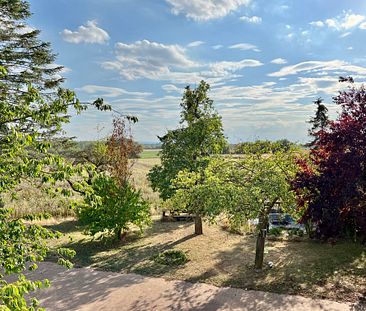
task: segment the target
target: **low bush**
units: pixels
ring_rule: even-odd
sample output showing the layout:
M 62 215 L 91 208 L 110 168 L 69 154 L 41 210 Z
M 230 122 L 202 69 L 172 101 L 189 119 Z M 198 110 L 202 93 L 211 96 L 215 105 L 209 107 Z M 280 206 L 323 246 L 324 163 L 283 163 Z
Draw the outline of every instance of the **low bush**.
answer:
M 280 236 L 284 229 L 279 227 L 274 227 L 268 230 L 268 235 L 273 236 Z
M 288 234 L 290 237 L 295 236 L 303 237 L 304 235 L 304 231 L 300 229 L 296 228 L 293 228 L 288 230 Z
M 172 249 L 173 250 L 167 250 L 153 257 L 153 260 L 158 263 L 161 264 L 169 266 L 177 266 L 185 264 L 188 260 L 188 256 L 184 252 L 180 250 L 176 250 Z

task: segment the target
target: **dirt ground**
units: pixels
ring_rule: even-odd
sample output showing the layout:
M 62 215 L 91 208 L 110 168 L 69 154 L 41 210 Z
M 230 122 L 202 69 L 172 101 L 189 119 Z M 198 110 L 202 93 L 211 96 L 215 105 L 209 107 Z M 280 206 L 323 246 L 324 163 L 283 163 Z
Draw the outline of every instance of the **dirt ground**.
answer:
M 189 310 L 205 310 L 209 311 L 218 310 L 233 310 L 258 311 L 277 310 L 286 311 L 290 310 L 303 311 L 358 311 L 365 310 L 362 305 L 352 305 L 348 303 L 341 303 L 325 300 L 315 300 L 298 296 L 283 295 L 254 291 L 248 291 L 226 287 L 220 288 L 210 285 L 197 283 L 197 284 L 181 281 L 168 281 L 161 278 L 154 278 L 133 274 L 122 274 L 95 270 L 88 268 L 83 268 L 67 270 L 53 263 L 46 262 L 41 264 L 38 270 L 31 273 L 34 278 L 48 278 L 51 282 L 52 287 L 37 293 L 42 306 L 48 310 L 57 311 L 65 310 L 72 311 L 76 310 L 83 311 L 114 311 L 129 310 L 138 311 L 157 310 L 161 311 L 168 310 L 184 311 Z

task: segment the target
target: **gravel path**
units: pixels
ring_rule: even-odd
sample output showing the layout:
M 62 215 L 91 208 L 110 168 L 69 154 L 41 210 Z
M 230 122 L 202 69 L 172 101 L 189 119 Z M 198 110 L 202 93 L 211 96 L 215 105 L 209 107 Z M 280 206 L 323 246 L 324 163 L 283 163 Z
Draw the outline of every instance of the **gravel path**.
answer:
M 126 310 L 141 311 L 156 310 L 160 311 L 169 310 L 210 310 L 235 310 L 260 311 L 264 310 L 329 311 L 350 310 L 357 311 L 366 310 L 365 306 L 341 303 L 325 300 L 315 300 L 298 296 L 283 295 L 254 291 L 248 291 L 231 288 L 219 288 L 211 285 L 199 283 L 195 284 L 182 281 L 168 281 L 161 278 L 154 278 L 131 274 L 124 274 L 94 270 L 89 268 L 82 268 L 67 270 L 55 264 L 46 262 L 40 264 L 38 270 L 31 276 L 40 279 L 48 278 L 52 283 L 52 287 L 37 293 L 42 305 L 49 311 L 67 310 L 98 311 L 116 311 Z

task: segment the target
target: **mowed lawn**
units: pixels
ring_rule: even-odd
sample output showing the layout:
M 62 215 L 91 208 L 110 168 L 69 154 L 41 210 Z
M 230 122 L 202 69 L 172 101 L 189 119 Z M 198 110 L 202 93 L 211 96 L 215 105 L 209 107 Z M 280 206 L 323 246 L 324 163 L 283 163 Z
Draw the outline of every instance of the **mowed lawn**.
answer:
M 152 276 L 158 276 L 170 279 L 179 279 L 194 282 L 204 282 L 219 286 L 228 286 L 281 293 L 298 294 L 305 296 L 317 298 L 325 298 L 342 301 L 358 301 L 364 297 L 366 290 L 366 252 L 363 246 L 347 241 L 339 242 L 334 245 L 314 241 L 290 242 L 268 241 L 266 247 L 265 262 L 271 261 L 274 265 L 271 269 L 267 264 L 262 272 L 256 272 L 253 268 L 255 245 L 255 237 L 251 235 L 243 236 L 227 232 L 217 225 L 204 225 L 204 235 L 200 236 L 193 235 L 194 228 L 192 222 L 162 222 L 155 217 L 152 227 L 146 230 L 143 235 L 133 232 L 124 243 L 93 239 L 83 234 L 81 229 L 75 220 L 71 219 L 59 222 L 49 223 L 50 228 L 59 230 L 64 233 L 64 237 L 54 242 L 53 245 L 70 247 L 76 250 L 77 254 L 74 261 L 77 266 L 91 266 L 95 268 L 120 272 L 130 272 Z M 178 249 L 184 251 L 190 259 L 184 266 L 176 267 L 165 266 L 154 261 L 152 257 L 167 249 Z

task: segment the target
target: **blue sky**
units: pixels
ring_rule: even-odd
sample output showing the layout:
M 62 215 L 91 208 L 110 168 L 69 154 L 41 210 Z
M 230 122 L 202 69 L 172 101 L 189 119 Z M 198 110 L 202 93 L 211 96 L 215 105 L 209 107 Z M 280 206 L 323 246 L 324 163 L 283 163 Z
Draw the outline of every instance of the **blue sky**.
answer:
M 366 80 L 366 1 L 352 0 L 187 0 L 31 0 L 32 17 L 29 22 L 31 26 L 42 30 L 41 39 L 52 42 L 53 50 L 58 54 L 57 63 L 66 66 L 63 74 L 67 79 L 66 86 L 76 90 L 81 100 L 88 101 L 101 96 L 118 111 L 138 116 L 140 121 L 134 128 L 134 136 L 140 142 L 157 142 L 156 136 L 176 127 L 179 119 L 179 105 L 184 87 L 188 84 L 195 87 L 202 78 L 211 84 L 210 98 L 214 99 L 217 110 L 222 115 L 225 132 L 231 142 L 259 139 L 274 139 L 287 138 L 294 141 L 303 142 L 307 140 L 307 120 L 312 116 L 314 108 L 312 101 L 321 95 L 329 105 L 331 113 L 335 115 L 337 108 L 331 104 L 331 98 L 341 87 L 338 82 L 338 75 L 352 75 L 358 83 Z M 80 140 L 100 139 L 111 131 L 112 114 L 89 110 L 79 116 L 74 117 L 65 129 Z

